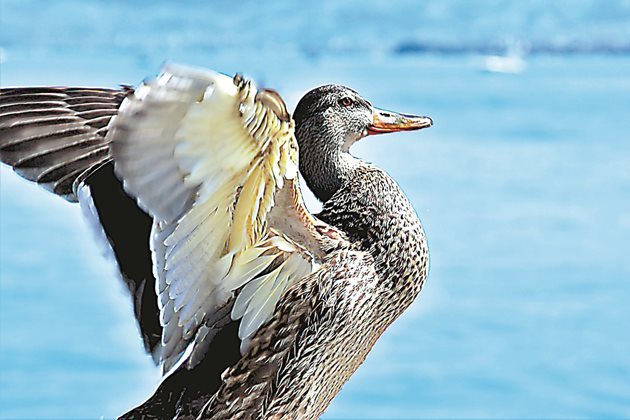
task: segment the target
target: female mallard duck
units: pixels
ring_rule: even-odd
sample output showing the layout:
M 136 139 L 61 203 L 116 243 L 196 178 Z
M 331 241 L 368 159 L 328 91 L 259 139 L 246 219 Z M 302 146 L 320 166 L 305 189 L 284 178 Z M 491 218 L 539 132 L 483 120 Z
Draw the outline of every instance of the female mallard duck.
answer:
M 276 92 L 260 88 L 239 75 L 233 78 L 207 71 L 167 66 L 160 75 L 134 90 L 47 88 L 2 89 L 0 108 L 0 157 L 21 175 L 72 201 L 79 201 L 100 223 L 131 294 L 146 348 L 167 374 L 154 396 L 122 418 L 317 418 L 361 363 L 384 330 L 409 306 L 421 289 L 428 271 L 428 250 L 421 224 L 405 195 L 387 173 L 349 154 L 351 145 L 367 135 L 429 127 L 431 119 L 380 111 L 348 87 L 329 85 L 312 90 L 301 99 L 292 118 Z M 298 184 L 298 170 L 323 204 L 323 211 L 314 217 L 305 209 Z

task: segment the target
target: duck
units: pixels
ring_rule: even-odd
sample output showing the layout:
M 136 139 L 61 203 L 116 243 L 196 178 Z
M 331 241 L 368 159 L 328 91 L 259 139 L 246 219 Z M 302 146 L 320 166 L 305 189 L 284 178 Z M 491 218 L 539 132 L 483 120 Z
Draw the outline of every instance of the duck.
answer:
M 148 79 L 136 88 L 4 88 L 0 90 L 0 159 L 19 174 L 71 202 L 79 202 L 110 247 L 129 292 L 145 349 L 163 369 L 164 378 L 150 398 L 119 417 L 123 419 L 241 419 L 318 418 L 361 364 L 383 332 L 405 311 L 421 292 L 428 275 L 429 253 L 425 233 L 415 210 L 397 183 L 383 170 L 350 154 L 351 146 L 367 136 L 429 128 L 433 123 L 431 118 L 380 110 L 349 87 L 331 84 L 313 89 L 301 98 L 292 116 L 277 91 L 263 88 L 239 74 L 232 77 L 208 70 L 168 64 L 157 77 Z M 298 176 L 322 203 L 322 211 L 311 215 L 304 203 Z

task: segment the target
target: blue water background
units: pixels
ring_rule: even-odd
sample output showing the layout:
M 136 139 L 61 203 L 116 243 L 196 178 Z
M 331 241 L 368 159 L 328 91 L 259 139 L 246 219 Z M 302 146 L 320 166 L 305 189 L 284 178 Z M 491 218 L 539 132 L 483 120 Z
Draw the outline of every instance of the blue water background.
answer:
M 386 169 L 407 193 L 426 227 L 431 253 L 431 275 L 420 298 L 386 333 L 325 414 L 331 418 L 630 418 L 630 1 L 503 1 L 333 2 L 166 2 L 1 0 L 0 5 L 0 82 L 2 86 L 33 85 L 115 86 L 119 83 L 135 84 L 156 72 L 165 59 L 232 72 L 241 71 L 280 91 L 292 108 L 303 93 L 318 84 L 334 82 L 350 85 L 382 108 L 431 115 L 436 126 L 426 131 L 368 138 L 352 149 L 355 154 Z M 78 208 L 24 181 L 3 167 L 0 176 L 0 418 L 112 418 L 149 396 L 159 381 L 159 374 L 142 351 L 128 299 L 111 263 L 104 258 Z M 508 55 L 505 73 L 490 65 L 491 55 Z

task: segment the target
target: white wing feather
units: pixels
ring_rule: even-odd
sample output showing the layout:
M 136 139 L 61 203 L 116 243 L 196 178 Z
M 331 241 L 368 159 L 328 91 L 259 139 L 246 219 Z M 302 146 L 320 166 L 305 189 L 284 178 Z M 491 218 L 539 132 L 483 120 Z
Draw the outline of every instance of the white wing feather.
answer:
M 211 72 L 168 66 L 156 79 L 147 81 L 122 104 L 119 115 L 111 122 L 110 133 L 117 174 L 123 179 L 125 188 L 155 220 L 151 244 L 160 300 L 164 370 L 169 370 L 198 333 L 196 344 L 213 330 L 207 327 L 219 322 L 225 311 L 221 309 L 233 303 L 231 319 L 240 320 L 239 337 L 243 339 L 242 352 L 254 332 L 272 316 L 277 302 L 291 283 L 315 270 L 317 266 L 312 255 L 289 237 L 291 233 L 270 229 L 267 218 L 275 203 L 274 196 L 284 187 L 296 205 L 303 205 L 297 187 L 297 146 L 293 132 L 293 122 L 282 113 L 283 102 L 273 95 L 260 99 L 252 82 Z M 312 223 L 313 219 L 306 216 L 287 225 Z M 292 211 L 286 217 L 296 217 L 305 211 Z

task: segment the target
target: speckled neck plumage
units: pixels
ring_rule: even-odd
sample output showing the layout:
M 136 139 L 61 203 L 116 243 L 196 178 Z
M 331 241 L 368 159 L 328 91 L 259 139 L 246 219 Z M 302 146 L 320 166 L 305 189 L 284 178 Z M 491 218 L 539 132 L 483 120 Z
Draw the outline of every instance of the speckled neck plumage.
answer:
M 342 142 L 330 140 L 342 135 L 334 125 L 306 120 L 295 128 L 300 146 L 300 171 L 309 187 L 324 204 L 323 211 L 317 216 L 322 220 L 344 231 L 356 246 L 372 254 L 380 268 L 379 272 L 385 281 L 390 281 L 394 287 L 410 287 L 419 291 L 428 271 L 428 249 L 425 235 L 416 213 L 403 192 L 393 179 L 384 171 L 353 156 L 339 147 Z M 410 293 L 412 300 L 418 293 Z
M 348 153 L 341 150 L 336 143 L 329 140 L 337 134 L 330 127 L 318 125 L 322 127 L 321 131 L 312 132 L 311 127 L 308 123 L 304 126 L 298 125 L 295 130 L 300 146 L 300 171 L 309 187 L 318 198 L 324 202 L 330 199 L 335 192 L 344 186 L 352 175 L 352 171 L 363 163 Z M 303 136 L 310 136 L 309 141 L 300 141 Z
M 425 235 L 419 219 L 409 201 L 395 181 L 382 170 L 357 159 L 355 167 L 350 170 L 346 181 L 324 204 L 323 211 L 317 216 L 322 220 L 344 231 L 355 246 L 370 253 L 374 257 L 380 279 L 393 290 L 409 289 L 401 298 L 413 300 L 421 288 L 428 271 L 428 249 Z

